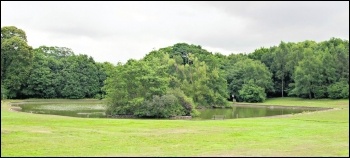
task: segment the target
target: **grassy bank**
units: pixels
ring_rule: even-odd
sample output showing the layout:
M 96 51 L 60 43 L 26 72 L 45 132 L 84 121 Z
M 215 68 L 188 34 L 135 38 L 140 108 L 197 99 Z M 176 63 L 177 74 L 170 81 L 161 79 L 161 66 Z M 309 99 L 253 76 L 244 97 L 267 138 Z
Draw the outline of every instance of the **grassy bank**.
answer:
M 264 104 L 302 106 L 333 107 L 338 109 L 308 113 L 297 114 L 285 117 L 236 119 L 228 120 L 191 121 L 187 120 L 150 120 L 79 118 L 60 116 L 34 114 L 10 111 L 9 101 L 1 104 L 1 156 L 349 156 L 349 100 L 308 100 L 293 98 L 277 98 L 268 100 Z M 63 100 L 69 104 L 70 100 Z
M 347 99 L 341 99 L 337 100 L 331 99 L 307 99 L 297 98 L 285 97 L 283 98 L 273 98 L 267 99 L 264 103 L 260 103 L 258 104 L 265 105 L 277 105 L 296 106 L 306 106 L 315 107 L 334 108 L 348 108 L 349 104 L 349 100 Z

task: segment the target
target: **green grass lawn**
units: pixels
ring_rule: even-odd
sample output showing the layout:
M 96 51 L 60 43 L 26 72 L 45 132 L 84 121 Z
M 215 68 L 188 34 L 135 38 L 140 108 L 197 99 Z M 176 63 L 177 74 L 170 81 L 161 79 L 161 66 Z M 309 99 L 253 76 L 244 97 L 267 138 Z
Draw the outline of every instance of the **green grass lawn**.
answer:
M 10 111 L 8 101 L 1 104 L 1 156 L 349 156 L 349 100 L 309 100 L 294 98 L 277 98 L 267 100 L 264 104 L 302 106 L 333 107 L 338 109 L 317 112 L 296 114 L 283 117 L 252 118 L 225 120 L 209 120 L 205 121 L 177 120 L 104 119 L 92 118 L 79 118 L 60 116 L 34 114 Z M 70 103 L 76 100 L 55 100 L 53 101 Z M 29 100 L 34 102 L 43 100 Z M 83 100 L 88 102 L 93 100 Z
M 349 100 L 347 99 L 340 99 L 336 100 L 332 99 L 305 99 L 299 98 L 285 97 L 283 98 L 272 98 L 268 99 L 263 103 L 258 103 L 256 104 L 263 105 L 276 105 L 295 106 L 302 106 L 321 107 L 340 108 L 348 108 L 349 104 Z

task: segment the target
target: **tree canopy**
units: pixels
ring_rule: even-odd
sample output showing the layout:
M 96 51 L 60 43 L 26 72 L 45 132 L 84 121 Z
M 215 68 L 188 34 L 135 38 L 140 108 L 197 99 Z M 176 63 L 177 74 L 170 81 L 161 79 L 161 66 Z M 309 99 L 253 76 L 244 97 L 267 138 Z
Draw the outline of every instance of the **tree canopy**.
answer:
M 151 51 L 139 60 L 131 59 L 124 63 L 95 62 L 93 58 L 84 54 L 77 55 L 70 48 L 55 46 L 41 46 L 34 49 L 28 45 L 26 33 L 22 30 L 13 26 L 6 26 L 1 28 L 1 98 L 68 98 L 72 99 L 87 98 L 105 99 L 108 105 L 107 113 L 111 115 L 134 115 L 140 117 L 168 117 L 182 115 L 198 115 L 196 108 L 228 107 L 233 95 L 237 102 L 261 102 L 270 97 L 284 97 L 289 96 L 307 98 L 331 98 L 336 99 L 349 97 L 349 41 L 336 38 L 332 38 L 326 41 L 318 42 L 308 40 L 295 43 L 282 41 L 279 45 L 266 48 L 262 47 L 248 54 L 243 53 L 226 55 L 210 52 L 197 45 L 181 43 Z

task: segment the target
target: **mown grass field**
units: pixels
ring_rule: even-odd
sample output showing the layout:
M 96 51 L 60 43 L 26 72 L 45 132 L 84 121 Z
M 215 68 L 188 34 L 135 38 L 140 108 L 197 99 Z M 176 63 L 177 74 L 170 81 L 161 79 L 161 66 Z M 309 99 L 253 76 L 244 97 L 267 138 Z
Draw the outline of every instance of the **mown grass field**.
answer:
M 104 119 L 92 118 L 78 118 L 61 116 L 33 114 L 20 112 L 10 111 L 9 100 L 1 103 L 1 156 L 349 156 L 349 100 L 307 100 L 295 98 L 278 98 L 268 100 L 262 104 L 281 105 L 327 107 L 337 108 L 331 110 L 297 114 L 280 117 L 252 118 L 225 120 L 209 120 L 205 121 L 177 120 Z M 73 100 L 52 100 L 54 101 L 71 103 Z M 32 101 L 43 101 L 41 100 L 28 100 Z M 94 100 L 83 100 L 89 102 Z

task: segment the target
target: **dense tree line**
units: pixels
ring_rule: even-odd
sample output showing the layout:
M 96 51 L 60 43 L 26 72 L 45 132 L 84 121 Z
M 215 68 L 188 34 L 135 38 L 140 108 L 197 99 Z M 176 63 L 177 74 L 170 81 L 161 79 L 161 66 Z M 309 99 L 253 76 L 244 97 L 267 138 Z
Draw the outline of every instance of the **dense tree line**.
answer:
M 103 63 L 96 63 L 93 58 L 86 55 L 75 55 L 71 49 L 63 47 L 51 47 L 43 46 L 34 49 L 27 44 L 26 36 L 24 31 L 13 26 L 8 27 L 3 27 L 1 30 L 1 98 L 48 98 L 92 98 L 94 97 L 101 98 L 105 95 L 105 91 L 103 90 L 104 80 L 108 77 L 107 73 L 113 70 L 113 65 L 107 62 Z
M 290 43 L 281 42 L 279 46 L 275 46 L 268 48 L 261 48 L 256 50 L 252 53 L 248 54 L 249 58 L 260 61 L 266 65 L 272 74 L 273 83 L 273 90 L 267 92 L 271 97 L 295 96 L 305 98 L 349 98 L 349 43 L 347 40 L 343 40 L 336 38 L 331 38 L 330 40 L 317 43 L 313 41 L 307 41 L 295 43 L 288 42 Z
M 349 98 L 349 44 L 348 40 L 333 38 L 318 43 L 314 41 L 292 42 L 282 42 L 277 46 L 273 46 L 269 48 L 260 48 L 251 53 L 231 54 L 227 56 L 217 53 L 211 53 L 197 45 L 182 43 L 152 51 L 140 60 L 129 59 L 125 64 L 119 63 L 115 65 L 107 62 L 101 63 L 95 62 L 93 58 L 82 54 L 76 55 L 70 48 L 51 46 L 42 46 L 34 49 L 27 44 L 27 38 L 24 31 L 13 26 L 1 27 L 1 98 L 106 98 L 108 105 L 107 114 L 125 114 L 143 117 L 167 117 L 179 115 L 198 115 L 196 108 L 224 107 L 229 106 L 227 101 L 234 99 L 239 102 L 262 102 L 269 97 L 282 97 L 289 96 L 307 98 Z

